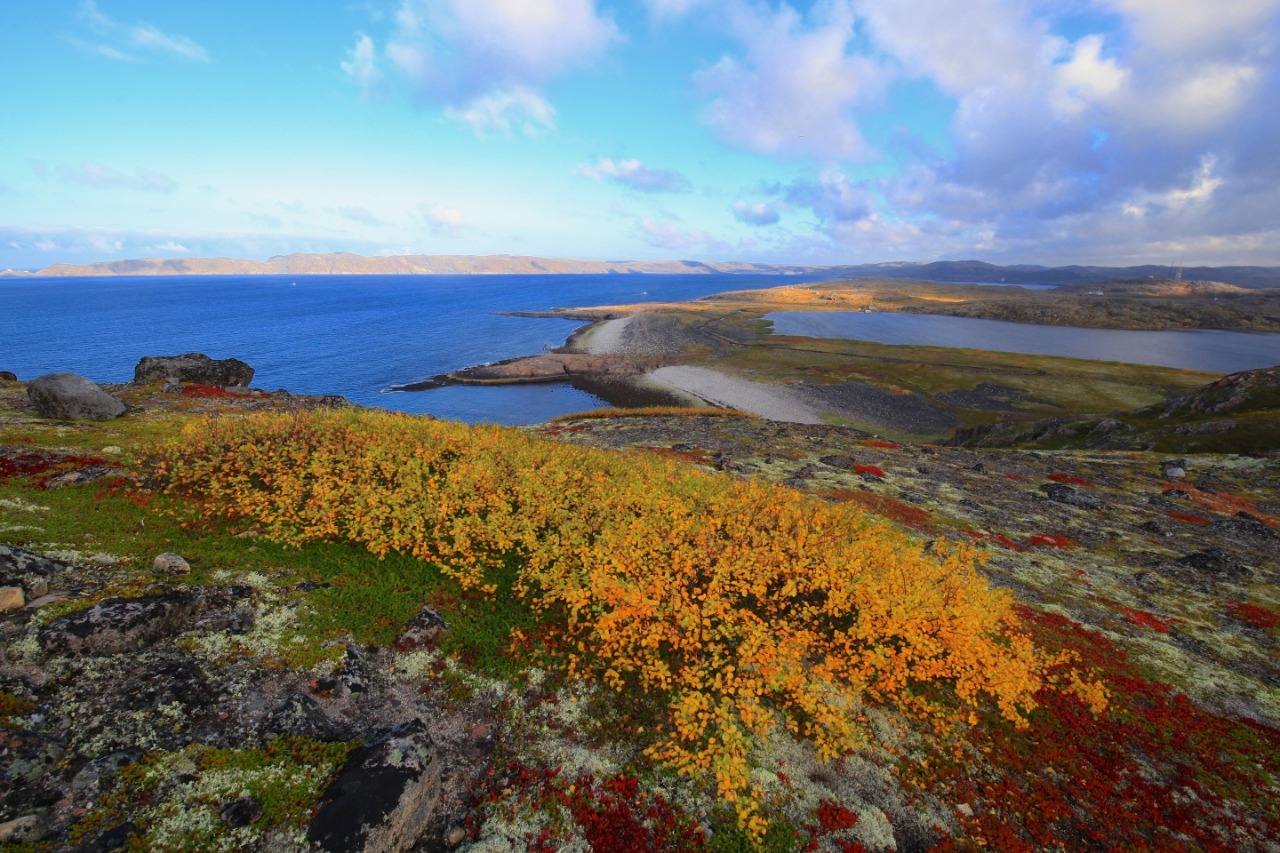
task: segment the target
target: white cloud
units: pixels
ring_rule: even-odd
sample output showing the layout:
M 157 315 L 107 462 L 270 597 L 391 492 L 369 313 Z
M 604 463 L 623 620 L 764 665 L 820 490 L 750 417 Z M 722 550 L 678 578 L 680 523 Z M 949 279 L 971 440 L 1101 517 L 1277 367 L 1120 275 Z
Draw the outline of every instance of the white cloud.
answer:
M 757 226 L 764 226 L 776 224 L 780 221 L 780 205 L 776 202 L 759 202 L 752 204 L 740 199 L 734 202 L 731 208 L 735 219 L 746 224 Z
M 177 184 L 170 176 L 144 168 L 138 168 L 132 176 L 95 162 L 86 162 L 78 166 L 63 165 L 58 167 L 57 172 L 64 180 L 73 183 L 105 189 L 120 188 L 153 192 L 170 193 L 176 190 Z M 40 169 L 35 170 L 42 176 L 47 173 L 47 168 L 42 163 Z
M 359 86 L 362 98 L 371 98 L 377 96 L 382 76 L 377 64 L 376 50 L 372 38 L 363 33 L 359 33 L 356 44 L 348 53 L 348 60 L 340 63 L 341 69 Z
M 456 238 L 462 235 L 464 221 L 464 217 L 461 211 L 437 203 L 430 206 L 424 205 L 420 206 L 423 218 L 431 227 L 432 231 L 435 235 Z
M 184 254 L 190 254 L 190 249 L 183 245 L 171 240 L 165 242 L 149 248 L 154 251 Z
M 682 250 L 698 246 L 702 246 L 711 249 L 725 245 L 699 229 L 684 229 L 672 223 L 655 222 L 647 217 L 641 217 L 637 223 L 638 229 L 649 244 L 658 248 L 674 250 Z
M 601 181 L 607 180 L 642 192 L 685 192 L 691 189 L 692 185 L 688 177 L 674 170 L 648 167 L 636 158 L 617 162 L 607 158 L 603 158 L 592 164 L 584 164 L 577 169 L 579 173 L 594 180 Z
M 481 133 L 507 132 L 514 120 L 511 112 L 524 112 L 523 129 L 549 130 L 554 111 L 537 88 L 572 70 L 593 64 L 623 38 L 614 22 L 597 11 L 594 0 L 401 0 L 384 52 L 392 66 L 422 100 L 443 102 L 452 117 L 464 121 Z M 343 69 L 356 79 L 369 68 L 377 46 L 362 34 Z
M 743 57 L 727 56 L 694 76 L 695 89 L 708 100 L 702 118 L 727 143 L 770 155 L 805 155 L 837 160 L 863 159 L 872 153 L 853 120 L 853 108 L 875 101 L 889 80 L 888 72 L 874 59 L 860 54 L 856 47 L 857 31 L 854 13 L 846 0 L 829 0 L 816 4 L 806 19 L 786 3 L 774 10 L 735 4 L 727 11 L 729 28 L 742 47 Z
M 121 24 L 100 10 L 95 0 L 81 0 L 75 17 L 98 39 L 94 41 L 72 36 L 69 40 L 81 49 L 115 61 L 139 61 L 139 54 L 160 54 L 192 62 L 205 63 L 211 61 L 206 49 L 190 37 L 167 33 L 148 22 L 138 22 L 132 25 Z
M 445 111 L 448 118 L 467 124 L 478 137 L 509 136 L 514 126 L 527 136 L 537 136 L 543 133 L 555 130 L 555 110 L 547 100 L 533 90 L 521 86 L 509 89 L 497 90 L 476 98 L 461 108 L 449 107 Z
M 384 225 L 383 221 L 366 208 L 359 206 L 345 206 L 338 209 L 339 215 L 346 219 L 363 224 L 375 226 Z

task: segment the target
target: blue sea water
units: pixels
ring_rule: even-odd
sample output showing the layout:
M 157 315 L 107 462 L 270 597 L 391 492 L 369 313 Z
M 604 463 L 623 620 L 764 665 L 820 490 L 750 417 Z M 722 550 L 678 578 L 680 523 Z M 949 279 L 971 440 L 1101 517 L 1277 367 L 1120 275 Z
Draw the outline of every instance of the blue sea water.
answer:
M 562 344 L 580 322 L 503 316 L 495 312 L 691 299 L 718 292 L 810 280 L 799 277 L 739 275 L 613 275 L 513 276 L 282 276 L 40 278 L 0 278 L 0 367 L 24 379 L 66 369 L 109 384 L 129 381 L 141 356 L 203 352 L 215 358 L 239 357 L 256 368 L 255 387 L 313 394 L 339 394 L 359 404 L 471 422 L 534 423 L 605 404 L 592 395 L 564 384 L 441 388 L 425 392 L 388 393 L 390 387 L 477 364 L 533 353 Z M 1103 350 L 1092 330 L 1021 325 L 955 318 L 881 314 L 853 316 L 847 329 L 837 327 L 837 314 L 801 313 L 774 321 L 777 332 L 879 340 L 872 327 L 898 322 L 930 324 L 921 340 L 898 337 L 883 341 L 1001 349 L 1019 334 L 1034 351 L 1056 353 L 1047 342 L 1061 338 L 1076 349 L 1061 354 L 1153 363 L 1151 353 L 1172 352 L 1177 366 L 1223 372 L 1280 363 L 1280 336 L 1217 332 L 1103 333 L 1129 337 L 1125 351 Z M 957 333 L 958 325 L 977 331 Z
M 803 279 L 745 275 L 613 275 L 463 276 L 279 276 L 40 278 L 0 279 L 0 367 L 26 380 L 47 372 L 72 371 L 109 384 L 129 381 L 140 357 L 202 352 L 215 358 L 240 358 L 256 368 L 254 387 L 312 394 L 340 394 L 360 404 L 472 422 L 537 423 L 560 414 L 603 406 L 602 400 L 564 384 L 487 387 L 448 387 L 425 392 L 387 393 L 386 388 L 468 366 L 529 354 L 562 344 L 580 322 L 499 316 L 495 312 L 688 299 L 732 289 L 772 286 Z

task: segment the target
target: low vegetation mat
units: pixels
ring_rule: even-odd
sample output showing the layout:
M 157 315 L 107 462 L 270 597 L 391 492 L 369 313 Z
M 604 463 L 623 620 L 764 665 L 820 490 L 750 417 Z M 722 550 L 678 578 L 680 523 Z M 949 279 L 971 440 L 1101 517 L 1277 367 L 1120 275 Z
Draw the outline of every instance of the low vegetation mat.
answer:
M 1097 712 L 1106 704 L 1103 690 L 1070 666 L 1071 652 L 1045 653 L 1028 639 L 1008 594 L 991 588 L 977 571 L 979 554 L 970 548 L 923 542 L 847 503 L 831 504 L 784 488 L 708 475 L 652 455 L 566 446 L 507 429 L 468 426 L 375 411 L 318 411 L 305 413 L 266 413 L 192 421 L 176 439 L 153 446 L 144 457 L 145 469 L 168 491 L 200 501 L 209 514 L 253 520 L 269 536 L 288 545 L 330 540 L 360 543 L 378 555 L 405 554 L 435 565 L 472 592 L 493 595 L 507 566 L 517 566 L 512 594 L 567 640 L 561 661 L 570 672 L 598 678 L 624 697 L 661 697 L 662 718 L 648 754 L 685 774 L 714 777 L 721 797 L 734 805 L 741 826 L 758 839 L 767 831 L 747 761 L 755 741 L 781 726 L 813 742 L 826 758 L 843 754 L 869 740 L 867 709 L 889 702 L 947 728 L 971 725 L 990 712 L 1016 726 L 1024 723 L 1042 689 L 1077 695 Z

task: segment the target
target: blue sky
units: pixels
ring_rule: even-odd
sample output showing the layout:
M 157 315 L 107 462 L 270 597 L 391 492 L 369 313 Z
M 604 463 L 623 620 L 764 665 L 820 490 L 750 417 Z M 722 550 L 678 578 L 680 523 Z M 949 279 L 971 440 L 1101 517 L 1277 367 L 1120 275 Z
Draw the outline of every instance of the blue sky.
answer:
M 6 105 L 0 113 L 0 269 L 137 257 L 266 257 L 295 251 L 379 254 L 520 254 L 609 259 L 683 258 L 825 263 L 977 258 L 999 263 L 1280 263 L 1280 0 L 788 0 L 353 0 L 349 2 L 214 0 L 6 0 L 0 46 Z

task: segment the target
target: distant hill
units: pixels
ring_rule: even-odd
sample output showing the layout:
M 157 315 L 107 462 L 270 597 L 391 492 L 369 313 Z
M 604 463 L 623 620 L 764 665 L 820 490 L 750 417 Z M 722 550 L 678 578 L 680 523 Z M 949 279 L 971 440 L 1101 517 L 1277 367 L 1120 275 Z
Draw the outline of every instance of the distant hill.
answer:
M 815 266 L 762 264 L 742 262 L 652 261 L 605 261 L 543 258 L 523 256 L 410 255 L 387 257 L 371 257 L 348 253 L 316 254 L 295 253 L 262 261 L 222 258 L 156 259 L 152 258 L 94 263 L 86 265 L 55 264 L 34 274 L 40 277 L 182 275 L 321 275 L 344 274 L 377 275 L 414 274 L 597 274 L 610 273 L 663 274 L 734 273 L 792 274 L 810 273 L 823 269 Z
M 833 279 L 884 278 L 959 283 L 1070 285 L 1106 282 L 1122 279 L 1169 278 L 1170 268 L 1152 265 L 1127 267 L 1076 266 L 1046 267 L 1031 265 L 1001 266 L 979 261 L 902 262 L 831 266 L 678 260 L 648 261 L 601 261 L 523 256 L 415 255 L 372 257 L 349 253 L 312 254 L 296 253 L 259 261 L 227 258 L 141 259 L 102 262 L 84 265 L 55 264 L 35 273 L 11 270 L 1 274 L 52 277 L 131 275 L 320 275 L 343 274 L 378 275 L 411 274 L 593 274 L 614 273 L 663 274 L 736 273 L 804 275 L 820 274 Z M 1251 289 L 1280 288 L 1280 267 L 1233 266 L 1225 267 L 1187 267 L 1182 278 L 1206 282 L 1221 282 Z
M 1103 282 L 1121 279 L 1170 278 L 1170 267 L 1150 265 L 1122 267 L 1083 266 L 1045 267 L 1030 265 L 1001 266 L 975 260 L 957 261 L 882 263 L 832 267 L 829 271 L 843 278 L 877 277 L 960 283 L 1068 285 Z M 1252 289 L 1280 287 L 1280 267 L 1242 266 L 1207 267 L 1185 267 L 1182 277 L 1187 280 L 1222 282 Z

